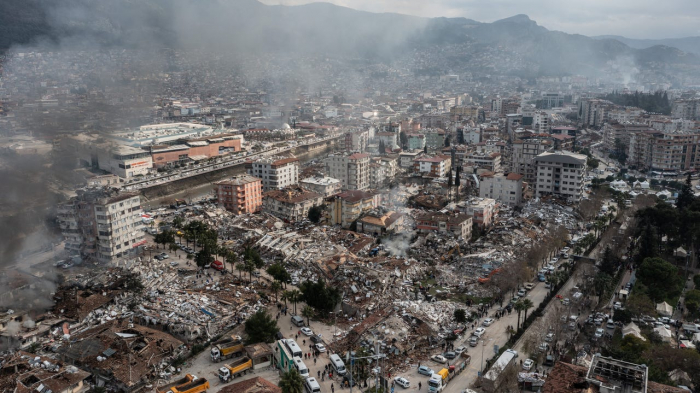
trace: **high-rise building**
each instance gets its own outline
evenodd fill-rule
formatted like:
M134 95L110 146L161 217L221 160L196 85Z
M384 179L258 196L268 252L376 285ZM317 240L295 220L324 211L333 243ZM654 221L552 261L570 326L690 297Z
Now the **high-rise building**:
M523 179L522 175L515 173L511 173L506 176L502 174L492 174L484 175L479 184L479 196L482 198L490 198L509 206L516 206L522 203Z
M66 250L75 255L80 255L83 259L104 262L108 262L118 258L132 256L140 245L145 244L142 216L143 212L138 194L130 193L120 193L107 188L78 190L77 195L58 207L58 218L59 226L65 238Z
M338 155L331 155L326 160L326 168L328 176L340 180L342 184L342 189L347 190L363 190L369 188L369 168L370 158L368 154L360 153L356 153L348 156Z
M299 160L295 158L275 159L268 158L246 163L247 174L260 178L262 182L264 192L283 188L297 184L299 175Z
M218 197L218 205L237 215L256 212L260 210L262 205L262 179L249 175L240 175L227 180L222 181L215 183L215 190Z
M553 145L552 141L545 139L538 139L516 140L512 145L512 150L510 168L510 172L518 173L524 176L524 180L532 185L536 180L536 173L534 163L534 158L539 155L551 149Z
M539 197L550 195L560 196L568 198L573 201L579 201L583 195L584 183L583 179L585 175L587 159L585 155L577 154L565 151L557 152L546 152L539 155L535 158L536 174L537 173L535 193Z

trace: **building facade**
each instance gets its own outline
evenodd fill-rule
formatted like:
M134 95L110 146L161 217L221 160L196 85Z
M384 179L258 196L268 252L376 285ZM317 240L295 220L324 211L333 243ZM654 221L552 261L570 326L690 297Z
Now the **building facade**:
M484 175L479 184L479 196L482 198L491 198L501 203L512 207L522 204L523 182L523 176L515 173L511 173L506 176L499 173L499 174Z
M423 232L429 232L452 233L457 237L466 241L471 240L472 217L467 214L461 213L453 213L449 214L437 212L429 212L416 217L416 226L418 231Z
M340 180L342 185L342 189L347 190L363 190L369 188L369 168L370 158L368 154L360 153L356 153L348 156L338 155L331 155L326 160L326 169L328 176Z
M143 211L141 207L139 194L129 193L120 193L106 189L78 190L78 195L58 207L58 217L59 226L64 237L66 250L73 255L80 255L83 259L104 262L109 262L119 258L134 255L138 247L146 243L142 217Z
M218 198L218 205L237 215L243 214L254 213L260 210L262 206L262 180L258 178L248 175L236 176L229 180L226 180L215 183L215 191Z
M473 223L481 228L487 228L492 226L498 211L498 206L496 200L489 198L476 198L465 204L463 208L460 205L460 210L462 210L472 217Z
M356 190L351 191L347 191L332 197L329 207L329 223L332 225L340 224L342 228L349 228L353 222L366 213L378 207L381 199L379 194Z
M303 179L300 183L301 186L306 189L317 193L322 195L324 197L328 197L340 193L342 188L340 180L329 177L311 177L309 178Z
M583 177L585 177L587 157L584 155L563 151L561 152L549 152L540 154L535 158L535 162L537 170L537 176L535 192L538 197L549 195L560 196L576 202L580 201L583 195L584 185Z
M269 158L246 163L246 167L248 174L261 179L264 192L286 188L297 184L299 175L299 160L296 158L274 159Z
M413 172L417 174L428 177L435 177L437 178L444 177L451 171L451 158L447 156L442 156L438 155L433 157L423 157L417 158L414 162Z
M321 206L323 203L323 195L314 192L305 190L300 187L288 187L284 189L265 192L263 200L263 212L270 214L287 221L300 221L307 218L309 209L315 206Z
M524 176L524 181L534 184L537 178L534 162L535 157L547 151L551 150L552 146L552 142L547 139L539 139L517 140L512 144L510 171Z

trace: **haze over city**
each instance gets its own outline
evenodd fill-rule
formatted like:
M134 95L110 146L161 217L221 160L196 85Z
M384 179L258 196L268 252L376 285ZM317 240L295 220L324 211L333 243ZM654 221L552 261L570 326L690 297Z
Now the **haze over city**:
M700 17L691 1L493 1L335 0L325 3L296 0L5 0L0 3L0 365L0 392L333 393L343 388L370 393L407 392L480 393L540 391L546 393L588 392L681 393L700 389L700 249Z

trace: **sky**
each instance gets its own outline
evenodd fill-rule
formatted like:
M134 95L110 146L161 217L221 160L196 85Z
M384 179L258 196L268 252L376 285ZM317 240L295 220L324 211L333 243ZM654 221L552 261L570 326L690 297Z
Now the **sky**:
M700 36L700 5L697 0L497 0L327 0L326 2L355 9L373 12L394 12L404 14L429 17L464 17L483 22L490 22L519 14L526 14L540 25L549 29L590 36L603 35L619 35L631 38L674 38L692 36ZM310 0L258 0L266 4L297 5L318 2Z

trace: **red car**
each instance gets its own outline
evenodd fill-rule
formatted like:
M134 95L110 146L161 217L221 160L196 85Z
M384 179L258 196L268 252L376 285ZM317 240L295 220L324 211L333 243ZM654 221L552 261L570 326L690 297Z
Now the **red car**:
M210 267L218 271L221 271L225 269L223 262L216 260L210 264Z

